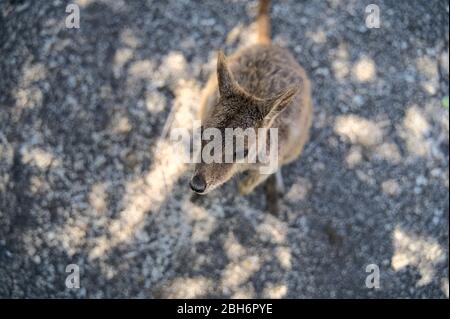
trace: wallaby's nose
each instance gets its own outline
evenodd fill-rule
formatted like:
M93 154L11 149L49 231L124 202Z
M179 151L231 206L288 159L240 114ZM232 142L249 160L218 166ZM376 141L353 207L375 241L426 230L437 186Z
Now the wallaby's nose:
M198 193L202 193L205 191L206 187L206 183L204 178L200 175L195 175L192 179L190 183L190 186L192 190Z

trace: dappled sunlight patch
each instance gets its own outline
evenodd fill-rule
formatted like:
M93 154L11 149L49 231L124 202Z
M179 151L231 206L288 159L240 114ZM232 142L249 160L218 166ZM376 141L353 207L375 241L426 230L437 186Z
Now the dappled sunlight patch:
M111 247L111 245L109 241L106 237L101 237L93 240L92 243L94 246L90 251L88 255L89 260L95 260L101 258Z
M199 298L207 294L212 289L214 284L212 280L202 276L196 276L198 277L184 278L177 278L164 287L162 290L165 298L182 299L186 299Z
M28 147L22 147L20 151L21 151L22 158L23 162L27 164L34 165L43 170L48 169L50 166L55 167L59 166L61 164L59 160L50 152L38 147L26 148Z
M107 195L106 190L107 188L105 183L95 183L91 188L91 190L88 196L88 201L90 205L94 210L97 216L98 215L102 215L106 212L107 206Z
M352 169L353 168L359 164L362 161L363 157L362 151L362 147L358 145L353 145L350 149L345 159L345 161L348 167Z
M405 140L407 148L409 153L418 156L427 156L429 152L430 148L429 142L427 140L427 135L430 130L430 126L427 120L422 112L420 111L418 106L414 105L409 108L406 112L400 131L400 136Z
M291 257L291 250L289 247L285 246L277 246L275 250L275 255L281 266L286 270L290 270L292 266Z
M166 97L161 93L157 91L153 90L145 92L145 106L147 111L151 113L158 113L164 110L164 109L166 105Z
M78 223L70 227L66 226L64 230L59 234L64 234L61 242L63 250L70 256L72 256L76 254L82 246L85 241L87 230L87 225L82 223L82 224Z
M120 270L116 268L111 265L107 264L102 264L100 265L101 269L101 272L105 275L106 279L110 280L112 279L120 273Z
M132 129L132 126L127 116L116 112L111 122L111 130L116 134L125 134L129 133Z
M355 115L341 115L336 118L334 129L335 133L339 135L340 137L348 140L354 144L359 144L368 147L374 146L383 142L384 134L384 125L372 121Z
M446 254L444 250L435 240L431 238L408 233L397 226L393 233L393 239L394 253L391 260L391 265L394 271L398 271L408 266L414 266L420 271L421 279L416 284L417 287L429 284L433 279L435 275L435 266L439 263L445 262L446 258Z
M173 121L172 128L186 128L191 129L193 121L197 119L197 113L199 105L199 100L201 88L198 82L191 80L182 80L179 84L176 90L175 89L176 96L173 102L173 106L177 111L175 112Z
M285 196L286 199L292 202L293 202L306 199L308 194L312 187L311 183L308 179L304 178L299 178L291 187Z
M165 56L158 70L164 75L169 77L173 81L177 81L182 79L186 79L188 75L188 65L186 60L184 56L181 52L177 51L172 51Z
M153 61L146 59L144 60L139 60L132 63L128 69L128 75L132 77L134 79L142 79L151 80L153 74L155 69L155 65L154 65Z
M374 80L376 76L376 66L374 60L366 56L363 56L356 62L352 68L352 75L360 82L369 82Z
M287 233L287 225L283 222L271 215L266 215L261 223L257 227L257 232L259 236L262 241L266 241L278 244L282 243L285 241Z
M424 116L419 110L418 106L413 106L407 110L403 124L404 124L405 128L409 130L414 136L422 136L426 135L429 131L430 130L430 126Z
M235 261L242 257L246 254L246 248L238 242L236 238L232 232L230 232L227 237L224 243L224 250L227 256L230 260Z
M195 117L194 112L197 106L200 89L198 83L194 81L181 81L176 89L172 109L167 118L161 136L157 141L154 152L153 164L148 173L125 184L125 192L122 203L125 208L119 213L117 218L110 223L105 236L97 238L96 245L92 248L89 258L94 259L99 258L114 247L133 238L145 242L148 236L143 229L147 214L159 212L160 206L176 187L175 183L186 171L187 165L177 157L174 149L175 145L168 139L169 129L179 127L190 128ZM207 239L214 226L214 218L209 216L203 208L192 206L189 210L192 214L188 216L194 224L193 240L199 242Z
M46 237L47 238L46 242L51 246L56 247L60 249L66 253L70 257L71 257L80 252L83 248L86 243L87 233L88 227L87 220L83 218L71 218L66 221L64 225L60 226L53 230L47 232ZM79 212L75 212L75 215L79 214Z
M157 164L155 164L151 171L144 177L127 183L125 189L124 201L126 208L119 213L119 218L112 221L108 230L112 237L108 245L102 247L101 251L108 246L113 247L120 243L125 241L134 235L136 231L140 228L145 217L149 211L156 211L172 188L175 181L183 171L184 165L178 161L174 160L167 160L164 167ZM169 151L170 147L167 143L162 143L157 158L165 158L170 157L171 151ZM98 256L97 252L94 256Z
M30 177L29 184L29 190L34 194L36 194L44 192L49 191L49 187L50 188L44 176L43 176L34 175Z
M234 293L231 295L231 299L251 299L255 298L255 290L252 284L248 284L244 285L235 289Z
M14 92L16 103L16 107L19 112L26 109L31 109L41 105L43 101L43 95L41 90L34 86L29 87L17 88Z
M398 183L395 179L389 179L384 181L383 181L381 185L381 189L384 194L391 196L396 196L400 194L401 193L401 189L399 184Z
M84 8L94 3L96 1L94 0L75 0L75 2L74 3L82 8Z
M286 284L280 283L275 283L277 284L272 283L268 283L264 289L263 292L263 298L274 299L280 299L284 297L287 293L288 290Z
M22 86L28 86L35 82L37 82L43 80L48 76L47 69L45 65L41 63L36 63L24 68L23 71L23 76L21 82Z
M229 294L237 288L242 284L246 282L254 273L260 269L261 265L260 260L258 256L254 255L255 256L248 256L237 262L233 262L229 263L223 271L222 276L221 283L224 294Z
M127 62L128 62L132 59L134 54L133 50L129 48L123 47L124 48L119 48L115 53L113 60L113 70L115 77L119 77L120 73ZM132 71L137 73L137 70ZM133 67L136 68L136 66Z
M347 44L341 43L336 50L331 51L332 57L332 67L334 74L335 78L339 80L343 80L350 72L350 66L348 49Z
M401 162L402 158L400 151L398 147L395 143L387 142L385 142L377 146L372 150L372 154L375 159L384 160L385 160L393 164L398 164Z
M119 37L120 43L131 48L136 49L140 44L140 38L136 36L134 31L132 29L128 28L124 28L120 33Z
M182 80L183 81L190 79L190 69L185 57L180 51L171 51L161 59L161 63L157 66L153 61L146 59L148 60L137 61L131 64L129 68L130 84L134 83L140 79L147 79L148 81L149 87L153 89L157 87L167 87L173 92L177 90L179 86L183 86Z
M326 43L327 39L327 36L323 29L320 28L314 31L308 31L306 32L306 36L312 40L315 44L322 44Z
M395 143L386 141L385 127L390 123L387 121L375 122L352 115L346 115L337 117L335 125L335 132L345 140L350 141L352 144L345 158L345 163L349 169L354 169L365 160L386 161L393 164L398 164L402 161L402 156L398 147Z

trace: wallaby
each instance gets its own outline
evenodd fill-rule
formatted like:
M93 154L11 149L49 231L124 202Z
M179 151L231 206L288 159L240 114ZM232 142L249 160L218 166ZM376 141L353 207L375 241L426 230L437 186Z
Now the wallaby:
M281 180L280 167L296 159L301 153L308 138L312 117L312 110L310 82L304 70L295 60L288 50L270 43L269 0L260 0L257 19L258 33L258 43L241 49L227 59L221 50L217 60L217 74L212 74L202 93L200 105L200 116L203 129L213 127L223 131L227 128L278 128L278 158L279 168L277 175L278 186L282 186ZM238 182L238 192L243 195L249 194L257 186L267 179L270 175L261 174L259 169L260 163L206 163L202 162L195 165L194 173L190 183L192 190L199 194L205 194L223 184L237 173L246 172L246 176Z

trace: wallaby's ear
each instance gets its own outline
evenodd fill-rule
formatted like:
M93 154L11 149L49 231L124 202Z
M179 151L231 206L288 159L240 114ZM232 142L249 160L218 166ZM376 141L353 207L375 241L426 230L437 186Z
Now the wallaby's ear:
M232 74L227 65L226 58L222 50L220 50L218 55L217 66L218 84L220 95L224 97L232 95L236 84Z
M298 91L298 87L291 87L286 89L280 93L271 98L264 100L260 109L263 116L265 125L270 126L275 118L287 107L294 97Z

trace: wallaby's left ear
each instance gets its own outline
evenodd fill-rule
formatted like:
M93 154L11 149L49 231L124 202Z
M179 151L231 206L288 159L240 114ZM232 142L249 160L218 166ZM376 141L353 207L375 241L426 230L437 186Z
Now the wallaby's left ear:
M262 106L261 111L264 117L265 126L266 125L270 126L275 118L288 106L295 96L299 89L298 87L290 87L273 97L265 100Z
M232 74L228 67L225 55L221 49L218 54L217 67L218 84L220 95L224 97L232 95L234 93L236 85Z

